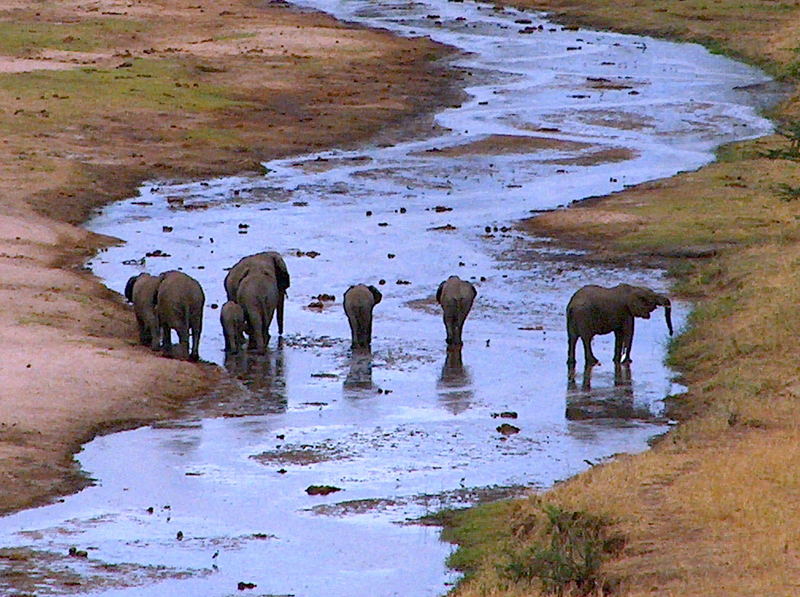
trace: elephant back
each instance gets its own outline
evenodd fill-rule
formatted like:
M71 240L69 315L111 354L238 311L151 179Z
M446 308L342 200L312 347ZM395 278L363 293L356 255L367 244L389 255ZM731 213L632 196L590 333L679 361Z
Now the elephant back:
M280 254L274 251L267 251L243 257L230 269L225 278L224 284L228 300L235 301L239 285L248 271L259 270L275 278L278 289L283 292L290 287L290 278L286 264Z

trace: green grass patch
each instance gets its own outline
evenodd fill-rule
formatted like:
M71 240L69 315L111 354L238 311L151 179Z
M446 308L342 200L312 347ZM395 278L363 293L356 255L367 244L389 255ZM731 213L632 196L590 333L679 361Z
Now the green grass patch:
M45 49L86 52L108 47L113 44L114 40L124 35L129 37L132 33L145 33L149 27L146 23L137 20L121 19L99 19L73 23L26 23L0 22L0 53L16 56L28 56Z

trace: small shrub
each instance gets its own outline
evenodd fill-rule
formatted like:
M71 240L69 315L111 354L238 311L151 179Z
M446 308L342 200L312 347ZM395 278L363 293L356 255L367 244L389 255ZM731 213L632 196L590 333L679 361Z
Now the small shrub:
M600 517L580 511L570 512L552 505L545 505L541 508L546 517L541 540L520 551L508 553L508 562L500 567L499 572L505 578L514 582L539 582L546 592L557 595L572 594L589 595L603 586L598 572L603 561L608 555L619 552L624 542L621 536L607 534L608 523Z
M800 199L800 187L794 187L785 183L780 183L774 186L774 191L782 201L788 202Z

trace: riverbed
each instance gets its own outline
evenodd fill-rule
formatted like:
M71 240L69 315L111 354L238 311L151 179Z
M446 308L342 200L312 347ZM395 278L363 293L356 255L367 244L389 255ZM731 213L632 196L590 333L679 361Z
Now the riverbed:
M198 400L187 419L97 438L77 456L96 485L62 502L0 520L0 545L25 547L38 553L43 572L39 594L64 594L64 583L46 572L59 568L75 570L75 594L94 588L102 595L229 595L240 587L256 595L440 595L458 578L443 563L451 548L438 540L438 529L412 522L436 510L543 489L619 453L646 450L648 439L668 429L662 399L682 390L663 363L668 338L660 310L637 324L632 366L614 371L611 338L595 338L595 352L604 365L572 379L567 375L564 308L571 294L583 284L639 283L663 292L669 287L662 271L630 266L588 266L580 251L566 251L551 240L527 238L513 228L519 218L707 164L720 143L767 134L771 127L755 110L769 101L763 74L692 45L563 28L538 15L479 3L429 0L423 3L301 2L304 7L408 36L424 35L462 50L452 63L469 83L465 101L436 115L428 135L349 150L334 150L266 163L263 177L238 177L173 184L157 180L143 186L138 196L109 207L89 223L90 229L124 240L88 264L111 287L121 292L129 275L180 268L201 281L207 297L201 357L226 367L232 378L215 394ZM268 355L225 358L218 320L226 269L244 255L269 248L283 253L291 274L284 338L272 337ZM460 352L448 352L434 294L439 282L455 272L479 290ZM376 308L372 353L352 355L340 298L350 284L376 284L385 298ZM673 317L680 330L689 306L675 300ZM307 495L312 484L339 489L327 495Z

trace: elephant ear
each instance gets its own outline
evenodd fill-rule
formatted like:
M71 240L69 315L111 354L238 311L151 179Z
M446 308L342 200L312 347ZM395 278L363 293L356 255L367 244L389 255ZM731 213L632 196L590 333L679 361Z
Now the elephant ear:
M441 304L441 297L444 285L445 285L446 281L443 281L439 286L436 293L436 298L437 302Z
M646 289L641 289L635 288L630 295L628 303L628 307L633 316L645 319L650 319L650 313L657 307L650 296L653 292Z
M376 305L380 303L382 299L382 294L375 286L371 285L368 288L372 294L374 299L374 305Z
M280 291L283 292L290 287L290 276L285 262L281 256L277 254L273 254L272 256L277 284Z
M124 295L129 302L133 302L133 289L136 282L142 274L140 274L131 277L127 282L124 291Z

